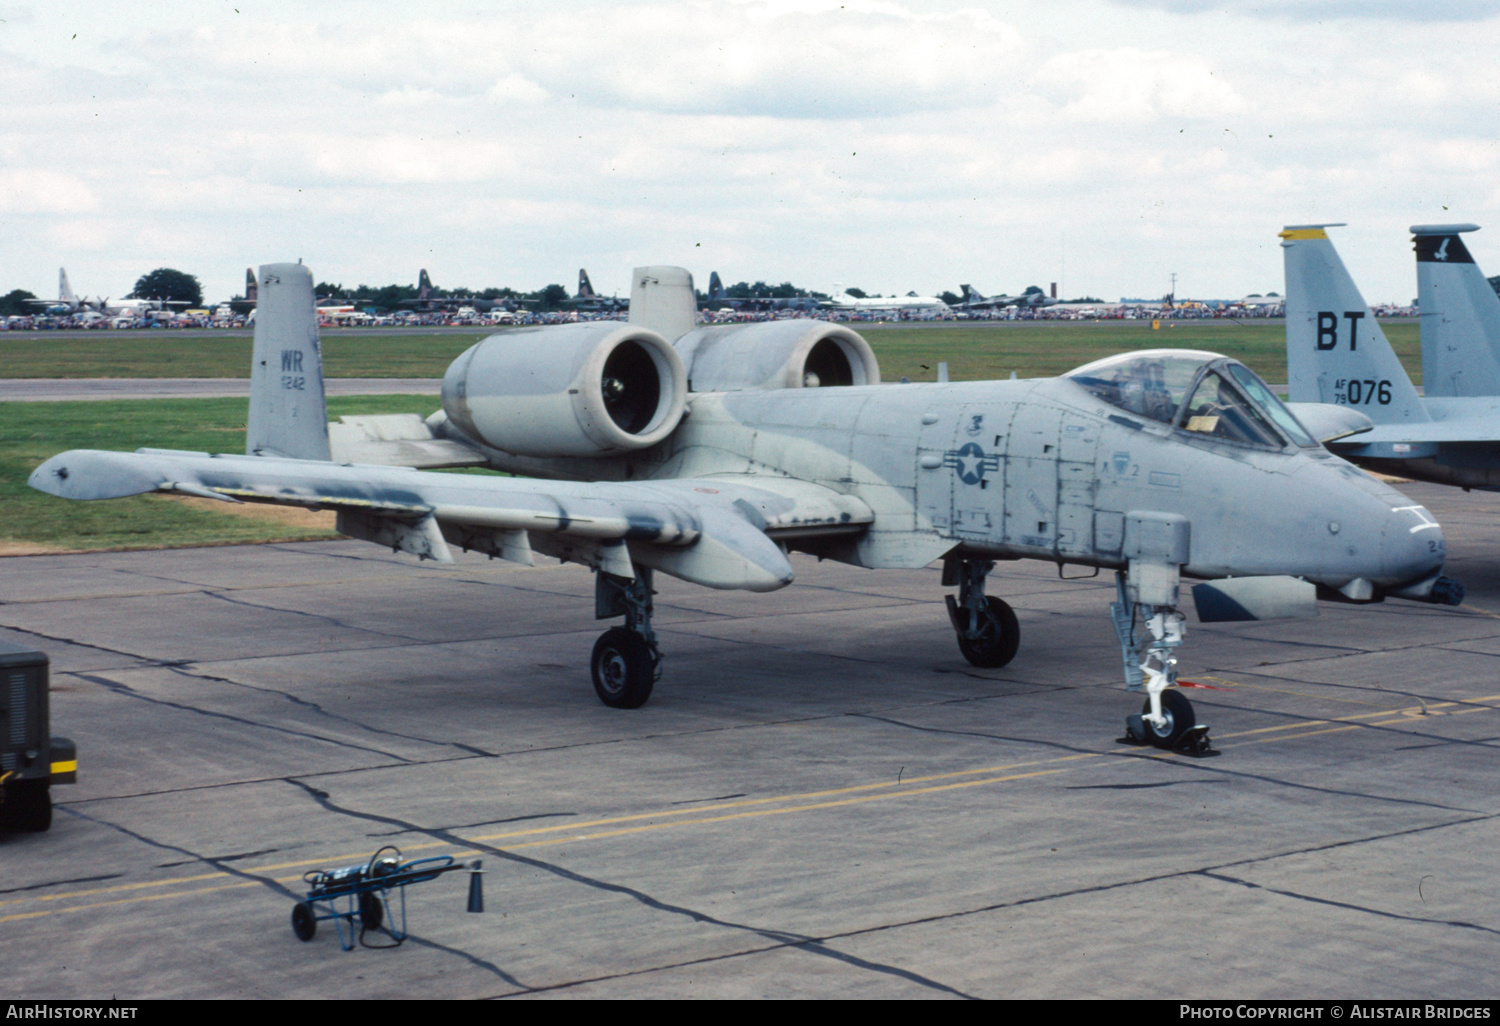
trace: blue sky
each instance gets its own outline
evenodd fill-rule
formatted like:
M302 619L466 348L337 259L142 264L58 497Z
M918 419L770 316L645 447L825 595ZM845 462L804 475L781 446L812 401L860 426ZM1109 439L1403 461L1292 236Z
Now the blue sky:
M414 281L421 266L441 285L571 286L581 265L603 292L627 291L630 267L664 262L724 276L930 294L968 282L989 293L1058 281L1067 295L1161 295L1176 271L1180 294L1220 298L1283 288L1276 232L1285 222L1348 221L1336 241L1370 302L1408 300L1416 293L1408 224L1471 220L1489 228L1469 238L1482 268L1500 275L1500 120L1500 20L1479 3L1189 3L1184 0L1058 0L1052 3L734 2L543 4L265 2L220 0L143 5L0 2L0 76L7 102L0 124L0 285L52 296L59 264L81 292L123 295L142 272L165 264L199 275L211 299L239 292L247 264L303 258L320 278L350 285Z

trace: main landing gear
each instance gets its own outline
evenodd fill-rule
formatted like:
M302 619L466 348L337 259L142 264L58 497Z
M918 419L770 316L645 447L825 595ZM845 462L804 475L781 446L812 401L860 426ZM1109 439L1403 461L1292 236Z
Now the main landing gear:
M1117 601L1111 604L1111 614L1120 644L1127 690L1145 692L1147 697L1140 714L1126 716L1126 735L1118 739L1121 743L1155 747L1198 757L1218 755L1209 742L1207 724L1198 724L1191 702L1176 689L1176 649L1183 645L1186 617L1175 605L1177 568L1132 563L1132 572L1147 579L1143 582L1129 582L1126 572L1117 573ZM1141 601L1145 598L1167 601Z
M652 604L651 569L636 565L634 580L599 570L596 579L596 618L601 619L624 615L626 624L608 629L595 644L590 661L595 692L604 704L617 708L638 708L646 703L661 672L661 657L651 624Z
M959 596L946 595L947 606L961 652L972 665L985 668L1003 667L1013 659L1018 649L1020 638L1018 621L1011 607L999 598L985 595L984 588L987 575L996 566L992 560L950 559L944 562L942 584L946 587L959 586Z

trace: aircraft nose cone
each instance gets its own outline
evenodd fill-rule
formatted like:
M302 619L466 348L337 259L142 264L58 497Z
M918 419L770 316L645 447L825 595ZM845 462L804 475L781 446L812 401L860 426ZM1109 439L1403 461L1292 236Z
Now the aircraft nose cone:
M1406 505L1392 508L1385 534L1384 551L1385 574L1389 582L1388 587L1397 587L1433 577L1441 570L1446 557L1445 542L1440 525L1428 510L1419 505Z

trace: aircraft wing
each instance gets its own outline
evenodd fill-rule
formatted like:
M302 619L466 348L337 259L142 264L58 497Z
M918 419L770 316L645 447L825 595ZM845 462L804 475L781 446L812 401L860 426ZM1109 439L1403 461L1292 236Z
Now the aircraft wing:
M651 482L580 483L435 472L385 466L344 465L312 460L143 449L130 453L75 449L50 458L33 472L28 484L50 494L71 499L101 499L155 492L336 510L339 532L441 562L452 562L449 543L529 565L533 549L633 579L632 561L710 588L770 591L790 583L794 575L782 547L771 536L857 530L874 519L862 501L807 482L772 480L743 475Z
M1460 443L1491 444L1500 442L1500 417L1488 420L1437 421L1409 424L1378 425L1367 432L1332 444L1349 446L1399 444L1456 444Z

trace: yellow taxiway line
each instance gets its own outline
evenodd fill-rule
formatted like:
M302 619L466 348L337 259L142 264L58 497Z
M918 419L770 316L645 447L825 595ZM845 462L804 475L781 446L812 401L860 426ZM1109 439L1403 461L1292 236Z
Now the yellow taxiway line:
M458 849L457 860L485 853L475 849L464 850L464 844L481 844L513 851L765 817L842 808L874 802L1033 779L1068 772L1076 763L1113 757L1170 757L1171 752L1101 750L813 791L721 803L706 807L657 810L542 827L532 827L461 839L462 843L432 841L405 848L405 853L442 848ZM368 857L361 852L279 863L248 869L260 878L200 887L190 885L230 879L231 874L220 871L168 879L0 900L0 907L46 903L52 907L0 915L0 923L52 915L258 886L268 878L285 885L301 881L301 874L266 877L272 873L356 862ZM1238 745L1254 745L1359 729L1414 724L1429 716L1440 717L1499 710L1500 694L1458 701L1447 701L1253 729L1219 736L1216 740L1240 739ZM171 888L156 894L130 893L154 888ZM65 905L53 904L97 897L105 899Z

